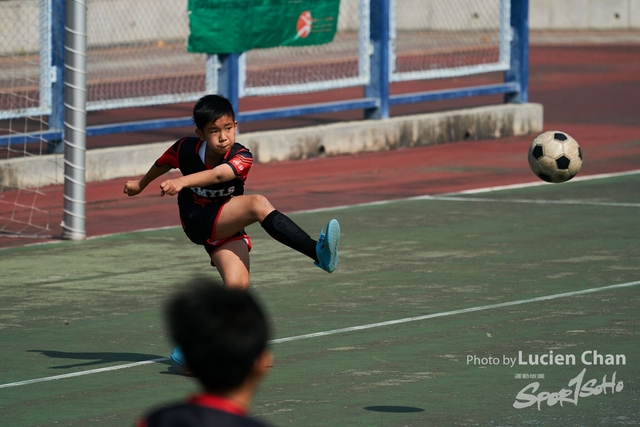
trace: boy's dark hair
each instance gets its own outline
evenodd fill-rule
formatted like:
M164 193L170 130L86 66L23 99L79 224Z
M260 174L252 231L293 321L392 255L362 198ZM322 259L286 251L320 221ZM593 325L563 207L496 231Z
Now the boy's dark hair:
M222 96L214 94L202 96L193 108L193 121L198 129L203 130L206 124L212 121L216 121L225 115L231 117L234 122L235 120L235 113L232 105L228 99Z
M267 318L257 301L248 291L225 288L218 284L212 284L210 280L199 280L174 296L167 305L166 314L170 335L181 348L188 367L199 380L207 391L218 393L233 389L242 384L252 370L255 362L267 347L270 333Z

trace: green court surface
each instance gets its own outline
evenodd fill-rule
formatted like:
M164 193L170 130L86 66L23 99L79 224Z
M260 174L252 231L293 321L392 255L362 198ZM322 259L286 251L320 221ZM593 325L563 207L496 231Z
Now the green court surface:
M338 217L342 228L339 270L326 275L304 257L271 240L258 225L248 228L253 240L252 287L273 319L276 366L254 400L253 412L274 426L592 426L635 425L640 417L640 173L565 183L423 198L291 214L293 219L314 235L329 218ZM178 400L197 390L197 385L167 360L171 348L163 329L162 306L173 290L196 276L208 281L216 277L203 249L189 243L180 229L174 228L102 237L82 242L67 242L0 250L0 344L4 361L0 367L0 425L16 427L45 426L127 426L152 406Z

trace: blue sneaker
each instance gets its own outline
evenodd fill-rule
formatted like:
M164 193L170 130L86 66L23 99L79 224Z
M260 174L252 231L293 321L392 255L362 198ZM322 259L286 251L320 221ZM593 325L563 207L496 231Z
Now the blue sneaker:
M182 366L186 366L187 365L184 356L180 347L176 346L173 350L170 356L171 359L178 364Z
M339 222L335 219L331 219L326 226L326 235L325 232L325 227L321 230L319 239L316 245L316 253L319 261L313 264L330 273L334 271L338 264L338 244L341 232Z

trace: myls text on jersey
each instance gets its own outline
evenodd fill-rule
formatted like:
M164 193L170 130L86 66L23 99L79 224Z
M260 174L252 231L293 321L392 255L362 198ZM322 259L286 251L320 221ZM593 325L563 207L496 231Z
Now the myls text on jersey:
M224 189L218 189L214 190L197 187L192 189L195 193L202 197L209 198L219 198L226 197L233 194L235 190L235 186L231 186Z

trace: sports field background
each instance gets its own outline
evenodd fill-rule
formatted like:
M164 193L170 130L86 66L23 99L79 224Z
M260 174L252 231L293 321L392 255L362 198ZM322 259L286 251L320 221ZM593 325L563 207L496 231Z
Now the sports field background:
M255 400L254 412L276 425L322 426L331 423L372 426L487 425L628 425L638 419L639 361L640 250L637 246L640 173L623 176L460 195L430 197L294 214L293 218L308 230L318 229L328 217L339 217L343 229L340 269L330 276L269 238L259 227L250 227L255 249L252 253L253 289L266 305L275 326L275 368ZM195 245L187 244L177 227L98 238L84 242L22 247L3 254L2 269L12 278L2 286L2 340L4 363L0 393L2 425L36 426L127 425L148 406L177 399L197 390L192 380L183 376L165 359L171 348L164 335L160 307L174 288L194 277L210 281L214 271L203 268L206 255ZM585 367L587 379L623 381L622 391L580 398L578 403L517 410L512 407L518 392L531 382L541 382L541 391L559 391ZM503 366L504 357L552 352L577 357L576 366ZM625 365L585 366L579 358L586 351L625 356ZM469 363L467 356L499 358L498 366ZM156 362L112 371L90 372L149 360ZM80 372L87 375L53 380L47 377Z
M638 394L640 265L638 216L640 204L640 45L537 46L532 49L531 101L544 103L546 128L568 131L581 144L586 161L577 179L562 185L542 184L532 175L525 158L530 137L451 144L381 153L254 166L246 189L266 195L314 236L330 217L339 218L343 230L338 271L329 275L314 267L311 262L269 239L259 226L251 226L253 289L271 314L275 330L276 367L254 400L253 412L275 425L419 426L634 425L640 417ZM149 192L130 200L121 194L123 180L91 184L88 190L88 241L25 246L19 239L0 239L0 355L0 426L131 426L137 416L154 405L180 399L197 388L166 359L171 349L163 328L161 306L173 289L196 276L208 281L216 277L202 249L188 242L178 227L175 200ZM577 403L513 409L516 394L532 382L540 382L539 392L564 389L586 367L584 380L623 382L621 391L581 397ZM519 351L526 355L573 354L578 360L573 366L482 366L467 363L467 357L517 357ZM579 358L586 351L625 356L625 365L585 366ZM134 229L169 227L136 233Z

